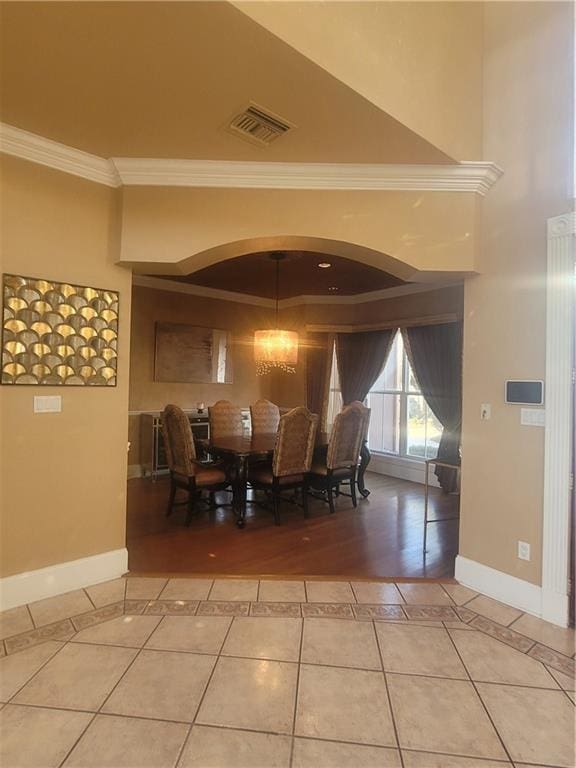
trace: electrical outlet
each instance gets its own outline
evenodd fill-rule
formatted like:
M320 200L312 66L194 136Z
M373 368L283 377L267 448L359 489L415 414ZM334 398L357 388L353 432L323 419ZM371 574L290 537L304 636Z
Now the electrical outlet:
M488 404L484 403L486 404L481 404L481 408L480 415L481 420L489 420L491 417L491 404Z
M518 552L517 557L523 560L530 561L530 544L522 541L518 541Z

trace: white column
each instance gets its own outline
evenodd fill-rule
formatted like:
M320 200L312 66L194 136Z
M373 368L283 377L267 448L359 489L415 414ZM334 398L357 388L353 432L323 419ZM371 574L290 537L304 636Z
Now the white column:
M572 213L548 219L547 276L546 387L545 391L546 413L543 516L542 593L542 618L565 627L568 620L570 513L571 446L572 423L571 404L573 365L574 299L576 286L575 273L575 250L576 214Z

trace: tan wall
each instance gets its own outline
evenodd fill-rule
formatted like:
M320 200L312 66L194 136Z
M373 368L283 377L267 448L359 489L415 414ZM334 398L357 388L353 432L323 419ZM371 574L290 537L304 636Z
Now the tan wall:
M297 330L300 334L302 345L300 360L295 376L275 372L272 381L272 399L279 404L285 406L294 406L304 403L306 399L306 368L305 364L306 324L333 324L356 325L393 321L411 320L415 318L446 314L455 314L462 318L463 306L463 286L455 286L436 290L354 305L308 305L286 309L281 312L281 319L283 326L290 330Z
M286 248L340 254L385 269L405 279L411 279L416 270L453 273L470 273L474 271L477 230L478 196L472 193L261 190L128 187L123 190L123 212L122 261L140 265L137 271L175 274L192 272L212 263L253 251ZM432 274L430 279L441 280L442 274ZM169 265L180 265L170 271Z
M2 155L1 164L2 269L7 272L119 290L120 296L119 360L118 383L116 388L8 386L0 387L2 447L1 476L2 511L1 532L1 576L6 576L123 547L125 543L125 515L130 314L130 271L116 266L119 244L119 195L114 190ZM62 395L62 414L33 414L33 395Z
M142 287L134 286L132 297L130 411L159 411L168 403L175 403L184 408L195 408L198 402L203 402L208 406L220 399L228 399L242 407L247 407L261 397L268 397L270 393L270 378L257 376L253 355L253 334L255 329L268 327L274 318L271 310L250 305ZM233 384L179 383L154 382L155 322L170 322L226 329L232 332ZM139 416L131 415L130 420L130 449L129 464L139 464Z
M484 132L484 155L502 166L505 175L485 199L483 213L483 246L478 267L483 275L467 280L465 293L464 390L462 517L460 539L460 555L537 584L541 582L542 510L544 429L520 426L520 407L502 402L505 378L543 379L545 375L545 313L546 219L570 211L573 121L573 4L551 3L487 3L485 7ZM528 562L516 559L517 540L531 544L532 560ZM480 421L480 403L492 403L492 420Z
M234 5L370 101L458 160L476 159L481 149L482 37L482 4L475 2L259 2L239 0Z

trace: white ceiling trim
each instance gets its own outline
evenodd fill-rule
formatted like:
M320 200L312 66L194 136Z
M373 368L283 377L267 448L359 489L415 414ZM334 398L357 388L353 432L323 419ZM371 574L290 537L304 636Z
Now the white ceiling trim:
M104 185L111 187L120 187L121 183L113 163L108 160L6 124L0 122L0 152L7 154L42 165Z
M254 162L132 158L119 158L105 159L0 122L0 151L33 162L112 187L137 185L150 186L175 186L211 188L278 189L306 190L425 191L470 192L485 195L502 174L502 170L495 163L468 161L453 165L393 165Z
M458 281L426 284L413 284L359 294L343 296L311 295L303 295L279 301L279 308L284 309L298 306L315 304L330 305L355 305L412 294L424 293L461 284ZM133 274L133 284L138 286L220 300L252 305L271 309L275 307L274 300L253 295L211 288L155 277Z
M434 191L471 192L484 195L503 173L493 162L463 162L457 165L392 165L256 162L123 158L112 158L123 185L244 188L263 189L374 191Z

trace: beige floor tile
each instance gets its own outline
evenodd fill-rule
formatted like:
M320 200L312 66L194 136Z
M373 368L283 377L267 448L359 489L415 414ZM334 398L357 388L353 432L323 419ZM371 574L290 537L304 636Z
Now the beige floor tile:
M235 617L222 651L223 655L297 662L299 658L302 629L302 619L294 618L273 618Z
M396 742L383 673L370 671L330 667L301 665L295 735L355 742L366 744L396 747Z
M405 602L395 584L389 583L367 582L352 582L351 585L358 603L375 604L401 604Z
M467 679L466 672L453 646L447 631L441 628L394 624L379 623L376 628L385 671L403 673L428 675L453 678Z
M177 768L287 768L290 764L291 738L286 736L229 729L222 729L204 726L194 726Z
M363 745L339 743L309 739L296 738L294 745L292 768L400 768L401 764L399 753L396 749Z
M467 604L465 607L504 626L508 626L522 615L522 611L485 596L479 595Z
M453 630L451 634L459 653L473 680L478 681L530 686L546 688L556 688L555 682L542 664L529 656L482 633L476 632Z
M442 587L449 595L456 605L460 606L463 605L478 595L478 593L460 584L444 584L443 582Z
M218 654L221 648L232 621L231 617L217 616L166 616L146 643L146 648L163 650L186 651L201 653Z
M122 679L102 708L102 712L121 715L179 721L192 722L216 660L214 656L162 651L143 651Z
M287 734L291 733L295 701L297 674L297 665L284 662L220 657L197 716L197 724L218 725Z
M167 580L163 578L137 577L130 577L127 579L126 594L126 599L134 600L153 599L157 599L159 595L165 587Z
M349 582L310 581L306 582L307 600L312 603L355 603L356 601Z
M575 765L574 716L574 708L564 693L560 691L551 691L486 684L478 684L478 690L514 762L540 763L571 768Z
M458 680L434 679L404 675L388 674L387 679L401 748L497 759L507 759L499 740L471 683Z
M92 718L92 714L20 706L6 705L0 713L0 765L4 768L56 768L60 764Z
M74 616L90 611L95 610L93 605L83 590L77 590L64 594L49 598L29 604L29 608L34 622L37 627L43 626Z
M258 594L258 580L252 580L216 579L210 592L208 599L216 601L256 601Z
M260 587L258 600L266 602L306 602L306 593L303 581L281 581L283 580L271 581L260 581Z
M512 765L509 761L496 761L442 754L436 754L424 752L414 752L403 749L402 754L405 768L506 768Z
M512 630L519 632L536 641L568 656L572 656L576 649L576 636L574 628L563 628L549 623L528 614L524 615L511 625Z
M313 664L321 664L375 670L381 670L382 666L372 622L323 618L306 618L304 622L304 628L302 646L302 662Z
M17 693L20 688L56 653L65 645L59 642L49 641L0 659L0 701L6 702Z
M187 734L189 726L184 724L99 715L93 721L64 764L65 768L172 768L175 764Z
M87 710L94 710L98 709L138 652L132 649L78 644L68 644L38 672L34 678L14 698L15 703L25 703L37 705Z
M576 690L576 679L572 676L570 676L554 669L554 668L547 666L548 671L554 678L558 683L562 689L572 692Z
M112 645L136 648L142 647L161 620L161 616L138 616L124 615L80 631L73 637L73 642Z
M419 605L428 605L451 606L454 604L448 595L438 584L428 583L398 583L397 586L405 601L410 604Z
M164 600L206 600L213 583L212 579L174 578L169 580L160 595L159 599Z
M28 610L26 606L20 606L0 613L0 640L8 637L26 632L35 628Z
M103 607L115 603L119 602L124 600L126 587L126 580L122 578L117 579L105 582L88 587L85 590L88 594L91 600L97 608Z

